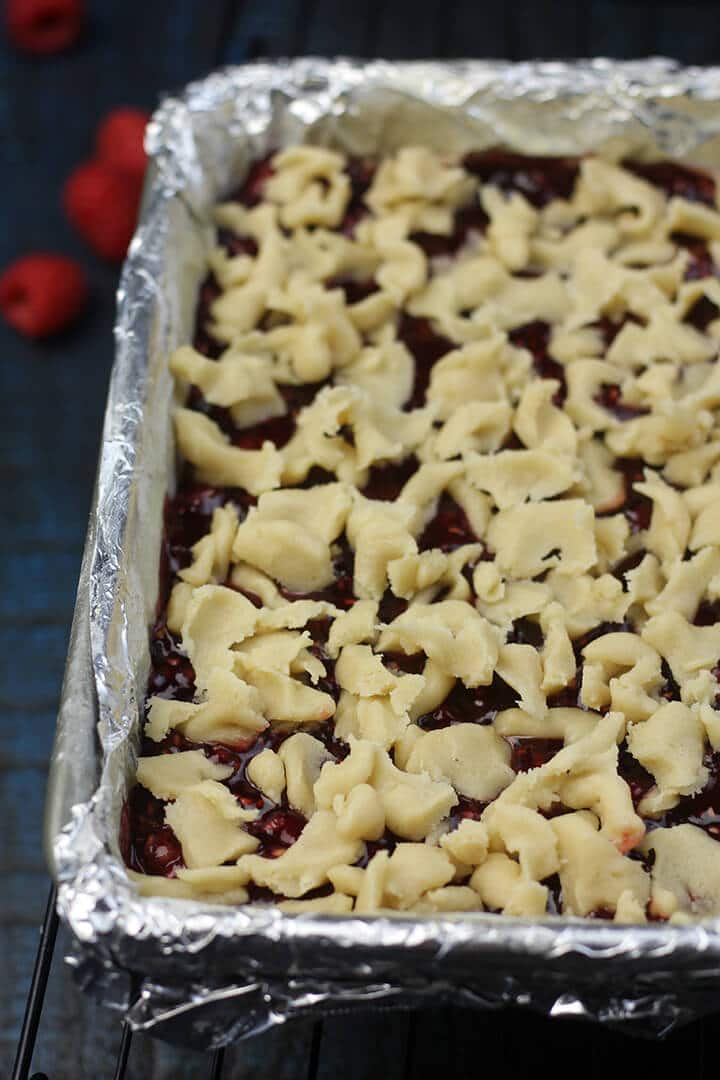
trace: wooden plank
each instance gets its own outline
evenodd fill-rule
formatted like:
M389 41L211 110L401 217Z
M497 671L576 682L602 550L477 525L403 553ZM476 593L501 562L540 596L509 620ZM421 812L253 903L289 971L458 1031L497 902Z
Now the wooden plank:
M24 873L43 870L42 841L42 823L37 810L42 808L44 797L44 776L42 771L33 769L21 769L6 772L3 776L2 788L0 792L0 810L4 827L0 831L0 864L6 872L18 871ZM45 889L41 887L38 912L42 907Z
M376 14L378 19L374 47L374 55L395 59L431 58L436 55L438 40L445 17L441 3L434 0L421 5L414 0L398 0L394 3L382 5Z
M405 1067L406 1080L437 1080L438 1076L458 1077L455 1041L452 1036L452 1010L445 1008L421 1010L411 1017Z
M93 305L78 328L46 344L29 343L0 324L0 394L5 405L0 433L0 479L8 515L2 535L0 565L3 724L0 739L0 806L4 824L0 850L3 886L0 902L0 955L4 964L0 995L0 1074L8 1075L29 981L47 884L43 870L40 837L45 782L42 771L50 749L82 543L88 514L113 344L111 335L117 270L98 261L65 220L60 205L60 188L71 169L91 153L96 122L108 108L124 103L152 107L162 89L177 85L213 66L219 5L146 5L142 17L122 0L98 0L90 6L91 24L81 44L66 54L29 61L4 45L0 47L0 166L7 212L0 238L0 267L28 250L58 250L80 259L92 283ZM36 1065L53 1077L112 1076L119 1029L117 1017L78 995L61 963L56 962L41 1030Z
M717 64L720 59L720 29L717 7L714 3L665 3L658 14L659 20L657 39L657 51L663 55L672 56L685 63L694 64Z
M608 1071L614 1071L637 1075L641 1069L644 1075L664 1073L670 1075L677 1071L688 1077L699 1077L703 1075L703 1054L704 1028L701 1022L683 1027L663 1040L641 1040L616 1030L593 1028L589 1031L588 1060L593 1080L607 1079Z
M312 1029L311 1022L292 1022L237 1044L226 1051L223 1072L223 1080L255 1080L266 1077L275 1080L305 1080L307 1059ZM127 1080L202 1080L210 1075L211 1054L174 1047L139 1033L134 1037L130 1057ZM73 1080L69 1075L57 1080Z
M648 2L618 4L609 0L590 0L583 8L583 16L587 30L588 51L593 55L617 58L636 58L655 54L659 51L658 24L661 13L660 5Z
M330 56L340 55L364 57L372 55L374 45L377 10L375 3L366 0L348 5L339 5L336 0L316 0L312 19L308 27L304 51L311 55Z
M36 550L23 549L3 552L0 562L0 620L7 621L11 620L19 625L37 622L66 624L72 614L75 590L74 582L79 572L79 565L76 550ZM22 589L17 586L22 581Z
M408 1013L396 1011L382 1012L365 1012L327 1018L323 1025L317 1080L336 1080L340 1076L345 1080L366 1080L371 1077L380 1077L384 1080L403 1080L405 1073L405 1060L410 1020Z
M305 35L309 27L308 5L300 0L274 0L273 4L264 0L248 0L240 8L235 17L230 23L226 39L221 45L221 58L223 63L238 63L260 57L294 56L305 50Z
M583 30L585 5L572 0L549 0L541 6L531 0L508 5L509 17L507 21L508 49L507 55L514 60L566 58L586 54L586 49Z
M442 8L439 30L440 55L462 58L506 58L509 54L509 35L510 5L479 5L476 0L454 0Z
M92 1077L101 1080L112 1078L120 1030L118 1014L100 1007L92 998L79 992L73 983L70 971L61 959L68 947L68 940L65 930L60 931L33 1064L34 1070L45 1072L51 1080L79 1080ZM10 1062L14 1047L13 1030L19 1026L22 1006L29 981L27 958L33 954L37 939L37 929L28 927L13 931L8 952L8 983L15 982L18 992L10 997L9 1009L1 998L0 1015L12 1017L10 1027L0 1026L0 1062Z
M69 626L50 624L46 626L32 625L28 626L10 625L4 628L3 635L5 654L0 670L5 676L0 687L0 709L14 708L25 715L36 710L51 709L56 704L64 663L69 632Z
M450 1014L449 1037L453 1047L454 1061L454 1075L459 1078L472 1077L476 1074L478 1061L487 1058L491 1060L502 1060L504 1051L504 1041L506 1029L506 1015L510 1016L515 1015L504 1011L487 1011L464 1009L453 1009Z
M3 722L0 728L0 771L13 770L19 768L45 769L53 738L56 720L55 701L50 708L37 710L3 709ZM0 785L4 782L0 777Z
M547 1019L528 1010L508 1009L491 1015L489 1031L495 1054L502 1057L508 1075L515 1080L534 1080L544 1064L551 1062L555 1080L577 1080L578 1061L585 1061L588 1035L593 1026L571 1020ZM470 1017L466 1017L458 1029L457 1043L461 1045L472 1038ZM463 1051L466 1062L472 1053L466 1049Z

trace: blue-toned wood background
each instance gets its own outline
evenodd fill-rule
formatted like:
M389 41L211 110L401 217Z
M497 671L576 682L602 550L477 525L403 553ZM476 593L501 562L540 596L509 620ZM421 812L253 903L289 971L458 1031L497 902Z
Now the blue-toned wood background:
M345 54L396 58L468 56L518 58L602 55L627 58L663 53L691 63L720 63L720 22L717 3L653 3L630 0L548 0L544 2L457 0L88 0L89 24L81 42L67 54L34 60L19 56L0 38L0 165L3 223L0 233L0 268L24 251L50 249L76 256L87 269L94 291L92 311L76 330L46 345L30 344L0 325L0 547L0 1013L0 1076L9 1073L47 889L41 851L41 824L45 777L93 479L112 348L111 330L116 272L90 255L64 219L58 202L62 180L91 150L93 128L107 110L121 103L152 108L159 96L218 65L264 56ZM491 1068L517 1080L551 1067L556 1078L604 1077L613 1069L651 1073L665 1065L687 1077L709 1074L712 1021L690 1026L661 1047L639 1043L573 1020L548 1022L517 1010L491 1015L441 1009L413 1016L380 1014L326 1021L313 1049L319 1054L318 1077L349 1080L479 1076ZM33 1066L55 1080L112 1077L119 1036L118 1019L79 995L60 963L61 938ZM279 1030L231 1050L224 1076L297 1080L308 1075L313 1028L302 1024ZM207 1075L207 1058L136 1038L128 1074L134 1080L180 1080Z

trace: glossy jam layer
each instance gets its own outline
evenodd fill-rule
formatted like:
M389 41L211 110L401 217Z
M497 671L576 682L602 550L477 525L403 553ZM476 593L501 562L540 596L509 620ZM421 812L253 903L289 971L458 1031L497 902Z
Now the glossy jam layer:
M242 518L256 500L240 489L219 489L196 483L191 469L185 468L176 494L166 502L157 620L151 633L148 694L192 701L196 678L186 654L165 623L166 602L178 572L191 562L190 548L209 528L214 508L231 502ZM246 828L259 842L258 854L276 858L299 838L306 819L285 802L275 806L248 780L247 765L265 747L276 749L292 730L273 728L240 745L203 744L199 747L211 759L234 767L226 785L245 808L258 810L260 816ZM500 151L467 154L463 164L470 172L506 191L520 191L536 208L571 195L579 167L576 159L528 158ZM122 814L121 848L128 866L145 873L172 876L183 863L179 842L164 821L164 803L139 786L132 788ZM490 724L498 711L518 704L516 692L496 675L489 686L468 690L458 681L444 702L417 722L427 731L457 723ZM187 405L212 416L236 445L251 450L268 439L281 448L292 437L298 413L326 383L297 387L280 387L288 407L287 415L241 430L234 427L229 411L208 405L197 390L192 391ZM456 345L435 330L430 321L404 313L397 332L415 359L416 376L407 409L423 406L433 365ZM648 828L690 821L720 839L720 754L707 754L710 781L699 795L684 798L659 820L647 821ZM437 548L447 552L477 540L463 510L445 493L418 540L420 549ZM714 182L708 176L670 164L631 164L627 166L669 194L714 206ZM511 342L530 351L536 376L558 381L554 401L561 406L566 394L564 368L551 354L549 324L537 320L510 330ZM458 211L450 237L416 233L412 238L432 258L452 255L476 233L483 233L488 221L478 204ZM648 527L653 503L634 489L647 467L641 459L618 459L614 465L623 478L623 511L634 534ZM404 461L372 469L363 493L374 500L394 500L419 465L411 456ZM334 584L314 595L347 610L353 603L353 552L343 536L336 547ZM210 307L221 290L210 274L199 288L194 346L207 356L217 358L224 347L212 337ZM374 162L356 159L347 164L353 193L340 231L350 236L366 212L363 199L374 173ZM511 738L511 767L520 773L548 762L563 745L555 739ZM579 707L578 691L582 683L582 650L592 639L610 631L632 631L632 626L602 624L574 642L577 665L576 678L547 704ZM704 241L678 234L672 238L689 252L687 281L719 273ZM654 782L623 745L618 770L628 784L636 807ZM271 169L268 158L256 163L234 198L248 208L258 204ZM310 626L315 651L328 669L318 688L338 698L332 663L324 651L328 623L320 621ZM641 415L643 410L623 402L618 385L602 386L596 401L622 421ZM343 289L349 302L357 302L377 290L375 281L335 278L326 287ZM348 746L335 738L332 721L308 729L338 762L348 753ZM173 753L197 747L175 732L160 743L142 740L142 755ZM542 647L543 638L538 623L523 618L515 623L508 640ZM230 254L256 254L254 240L221 230L218 239ZM451 827L468 817L479 818L486 805L461 797L451 816ZM719 313L710 301L699 301L686 319L701 330ZM384 662L394 671L422 671L423 658L387 655ZM388 622L408 606L388 593L381 604L380 617ZM720 621L720 605L703 602L695 617L698 626ZM388 832L378 841L367 844L361 867L380 849L392 850L398 839ZM612 571L626 588L626 574L642 561L642 550L620 562ZM608 347L623 324L606 318L596 325ZM552 910L561 910L559 879L549 879ZM663 695L674 701L680 695L668 670ZM315 470L303 486L334 479ZM253 888L251 899L273 899L267 890ZM523 447L516 436L507 446ZM597 911L595 917L610 917L610 912ZM259 597L246 594L258 606Z

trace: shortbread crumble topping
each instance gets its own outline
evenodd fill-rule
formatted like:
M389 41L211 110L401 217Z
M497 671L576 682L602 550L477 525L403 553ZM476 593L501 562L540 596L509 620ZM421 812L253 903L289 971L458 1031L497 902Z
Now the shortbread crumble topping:
M330 150L298 145L256 164L239 192L216 208L217 241L200 294L196 338L169 359L183 397L174 422L185 471L167 506L162 585L141 757L124 815L120 845L141 893L236 903L273 901L287 912L492 912L536 918L555 913L638 923L651 919L687 920L720 914L720 713L717 706L720 653L720 219L712 177L676 165L528 158L492 151L450 161L422 147L406 147L380 162L352 159Z

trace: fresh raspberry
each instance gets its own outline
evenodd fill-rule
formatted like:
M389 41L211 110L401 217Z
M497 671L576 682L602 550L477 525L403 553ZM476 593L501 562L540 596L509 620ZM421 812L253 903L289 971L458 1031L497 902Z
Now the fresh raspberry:
M112 261L122 261L125 255L135 227L141 190L141 178L120 172L102 161L92 160L77 167L66 182L63 193L63 205L70 221L93 249L101 256Z
M46 337L64 329L78 317L87 302L88 291L84 273L77 263L63 256L46 253L26 255L15 261L0 276L0 312L12 327L26 336L37 338Z
M7 0L6 19L9 36L16 47L25 51L38 54L49 54L66 49L76 41L83 26L85 11L84 0Z
M146 168L147 160L143 143L145 129L150 118L149 114L142 110L128 107L121 107L109 112L98 128L96 139L97 155L99 159L118 170L142 177Z

